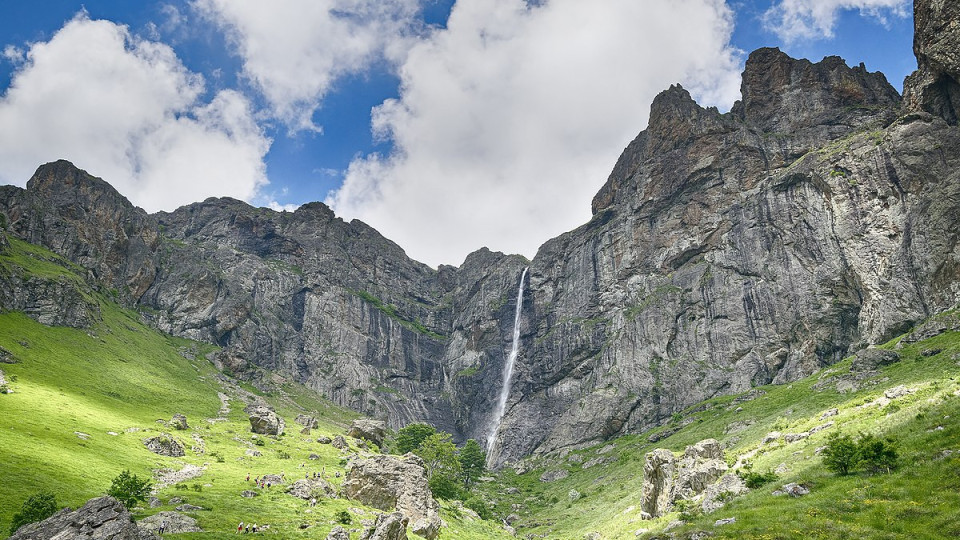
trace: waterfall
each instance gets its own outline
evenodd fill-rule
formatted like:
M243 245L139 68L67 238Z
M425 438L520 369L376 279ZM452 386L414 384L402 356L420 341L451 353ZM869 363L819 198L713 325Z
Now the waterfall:
M491 454L501 422L505 412L506 404L509 395L512 376L516 359L519 353L521 316L523 303L524 280L529 268L524 268L521 276L517 294L511 350L504 367L502 378L502 384L492 421L488 430L486 449L489 456Z

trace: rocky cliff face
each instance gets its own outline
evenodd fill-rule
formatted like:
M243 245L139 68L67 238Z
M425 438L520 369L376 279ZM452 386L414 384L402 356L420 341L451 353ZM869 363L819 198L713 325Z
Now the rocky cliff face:
M771 382L788 382L905 329L916 321L960 302L960 254L956 242L960 211L960 139L956 111L958 13L951 3L917 1L917 53L921 69L908 80L905 104L883 76L829 57L818 63L793 59L775 49L759 49L746 61L741 99L728 114L700 107L680 85L664 91L652 104L649 125L625 150L594 200L592 221L545 244L532 262L481 249L459 266L431 269L406 257L402 249L360 221L344 222L319 202L282 214L229 199L214 199L151 216L127 202L107 184L61 161L41 167L25 189L0 188L0 209L9 235L41 244L87 269L89 284L111 291L165 331L221 345L216 361L224 369L257 381L265 367L298 379L338 403L386 420L394 428L413 420L429 421L461 438L484 438L499 391L503 364L510 348L517 285L524 267L530 266L521 321L521 350L493 458L497 463L650 427L699 400ZM0 273L5 288L24 292L0 295L4 308L19 309L48 294Z

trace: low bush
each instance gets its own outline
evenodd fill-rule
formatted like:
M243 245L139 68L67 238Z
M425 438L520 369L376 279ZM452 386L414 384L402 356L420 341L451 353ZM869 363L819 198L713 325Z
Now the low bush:
M49 493L38 493L29 497L23 504L20 511L13 515L9 534L13 535L20 527L24 525L41 521L51 516L58 511L58 507L55 496Z

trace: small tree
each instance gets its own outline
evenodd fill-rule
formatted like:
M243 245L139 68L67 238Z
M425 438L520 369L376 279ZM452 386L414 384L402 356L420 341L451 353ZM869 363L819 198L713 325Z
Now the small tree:
M871 434L865 434L861 433L857 444L859 453L860 463L873 472L889 472L897 466L898 456L895 445L891 439L882 440Z
M452 435L445 432L438 432L426 438L414 452L417 455L423 459L427 467L428 475L432 477L438 473L443 473L455 478L460 475L460 465L456 455L456 447L452 441Z
M149 494L152 486L150 479L141 479L137 476L131 474L129 470L125 470L112 480L112 484L107 494L115 498L128 508L132 508L139 502L144 502Z
M27 524L41 521L53 515L58 510L58 506L55 496L49 493L37 493L29 497L23 504L20 511L13 515L9 534L12 535L22 526Z
M437 472L431 476L428 483L431 491L434 497L447 500L461 499L463 496L457 480L446 472Z
M464 445L459 451L457 456L461 469L461 475L465 487L469 489L474 482L485 472L486 453L482 449L477 441L473 439L468 439Z
M849 435L842 435L838 433L832 433L828 439L826 447L822 452L823 462L827 469L836 473L842 476L847 475L854 469L859 461L859 455L858 446Z
M436 434L436 430L434 427L424 423L412 423L398 430L394 443L394 452L401 455L414 451L419 448L423 441L432 435Z

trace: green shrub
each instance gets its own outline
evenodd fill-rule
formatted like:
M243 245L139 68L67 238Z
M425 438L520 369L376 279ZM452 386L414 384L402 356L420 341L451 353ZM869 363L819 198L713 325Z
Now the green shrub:
M738 474L744 481L746 486L750 489L755 489L774 481L778 478L777 474L771 471L761 473L750 470L746 471L739 471Z
M253 443L258 446L265 446L265 442L262 438L258 438L253 440Z
M344 525L348 525L352 523L352 518L350 513L346 510L341 510L335 513L335 520L339 523Z
M131 474L129 470L125 470L112 480L112 484L107 494L115 498L123 504L127 509L134 507L136 503L145 501L151 490L151 481L148 479L140 479L138 476Z
M429 480L429 486L434 496L439 499L452 500L462 498L461 490L457 481L454 477L444 474L434 474Z
M853 441L852 437L846 434L833 433L829 437L826 447L822 453L824 466L829 470L836 473L841 476L850 474L857 464L859 460L859 454L857 444Z
M486 520L492 518L492 513L488 505L481 497L474 496L469 498L464 502L464 506L472 510L478 514L480 518Z
M27 524L41 521L53 515L58 510L58 506L55 496L50 493L37 493L29 497L23 504L20 511L13 515L9 534L12 535L22 526Z
M882 440L870 434L861 434L858 443L858 447L860 464L872 472L889 472L897 466L898 456L895 445L891 439Z

